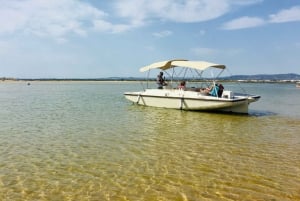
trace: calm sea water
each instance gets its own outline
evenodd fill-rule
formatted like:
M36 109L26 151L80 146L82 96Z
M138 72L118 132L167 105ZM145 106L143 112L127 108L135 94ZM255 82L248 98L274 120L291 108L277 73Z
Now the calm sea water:
M250 115L239 115L192 112L137 106L130 103L123 96L123 92L141 89L140 83L112 82L32 82L29 86L23 82L1 82L0 90L0 200L55 200L59 201L68 200L181 200L185 201L206 200L262 200L283 201L300 200L300 89L290 84L242 84L243 88L251 93L262 95L262 100L251 105ZM237 84L225 83L226 88L238 88Z

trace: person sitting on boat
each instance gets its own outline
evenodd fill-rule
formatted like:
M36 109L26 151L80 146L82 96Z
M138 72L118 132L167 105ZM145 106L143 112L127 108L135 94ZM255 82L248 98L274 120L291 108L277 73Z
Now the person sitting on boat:
M204 88L200 88L200 93L205 95L209 95L210 90L211 92L212 86L211 86Z
M218 97L218 94L219 88L218 84L215 84L211 86L203 89L200 89L200 93L207 95L215 96Z
M211 89L209 93L209 95L213 96L218 97L218 94L219 88L218 84L214 84L214 85Z
M186 82L185 81L181 81L178 87L178 89L185 90L186 86Z
M156 80L158 85L158 89L162 89L164 85L165 86L168 84L165 82L165 78L163 76L163 72L160 72L157 76L157 80Z

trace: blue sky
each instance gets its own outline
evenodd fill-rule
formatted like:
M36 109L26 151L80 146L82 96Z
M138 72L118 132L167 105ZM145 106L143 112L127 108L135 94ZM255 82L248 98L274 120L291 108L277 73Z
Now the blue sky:
M0 0L0 77L33 78L95 78L121 76L144 76L137 69L153 62L177 58L182 58L192 60L201 60L224 64L229 68L231 74L257 74L300 73L300 0L282 0L278 1L270 0L111 0L107 1L101 0Z

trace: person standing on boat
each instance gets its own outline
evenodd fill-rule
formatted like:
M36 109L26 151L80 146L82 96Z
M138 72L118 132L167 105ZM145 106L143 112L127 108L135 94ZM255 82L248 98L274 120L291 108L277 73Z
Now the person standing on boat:
M162 89L164 85L165 86L168 84L165 82L165 78L163 76L163 72L160 72L157 76L157 80L156 80L158 85L158 89Z

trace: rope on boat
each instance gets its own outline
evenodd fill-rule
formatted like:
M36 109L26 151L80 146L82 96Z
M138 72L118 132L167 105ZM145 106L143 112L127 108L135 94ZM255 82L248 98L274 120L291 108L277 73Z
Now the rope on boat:
M244 94L248 95L245 89L242 87L239 81L236 82ZM226 71L230 74L228 75L233 76L233 74L229 71L230 70L226 68ZM248 97L250 96L246 96Z

